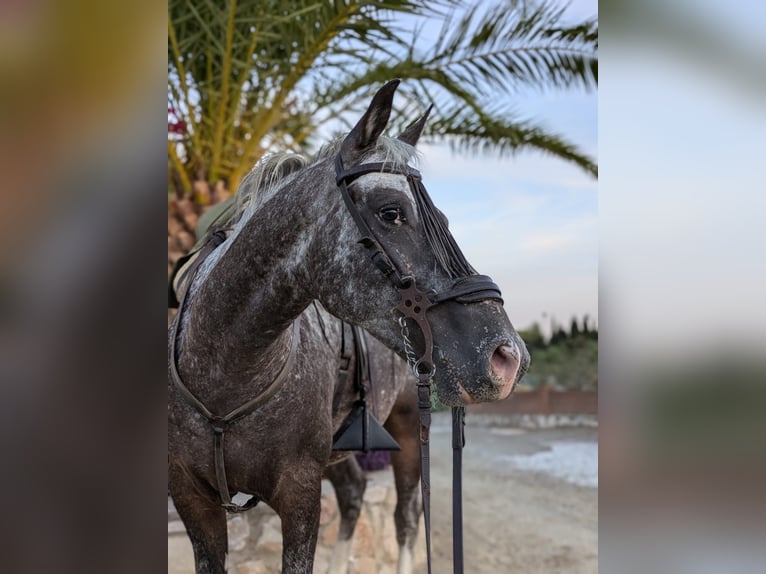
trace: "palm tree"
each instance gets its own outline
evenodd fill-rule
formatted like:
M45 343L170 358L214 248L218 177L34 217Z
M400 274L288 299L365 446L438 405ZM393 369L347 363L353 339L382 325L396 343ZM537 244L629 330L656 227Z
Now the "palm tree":
M424 139L449 142L462 151L490 150L504 154L533 148L574 163L596 177L596 163L563 137L550 132L533 121L519 119L505 103L508 95L521 88L595 89L597 82L597 20L593 18L571 25L563 24L563 9L548 2L534 3L521 0L500 0L494 4L448 0L169 0L168 55L169 264L192 246L197 219L207 206L228 196L251 166L267 152L278 149L311 152L320 126L342 121L346 112L362 108L373 90L392 77L402 78L394 121L417 117L431 102L435 105ZM425 50L417 40L422 32L435 24L441 27L437 42Z

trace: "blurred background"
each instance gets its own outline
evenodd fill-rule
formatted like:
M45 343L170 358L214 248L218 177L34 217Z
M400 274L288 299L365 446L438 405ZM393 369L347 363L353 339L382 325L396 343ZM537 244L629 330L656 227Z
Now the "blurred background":
M603 573L639 569L665 572L760 571L763 562L764 394L764 171L764 5L758 1L685 0L673 3L608 1L599 3L598 144L594 135L595 77L579 60L547 56L503 76L491 61L454 73L467 94L445 88L416 64L431 64L434 77L444 66L434 45L462 60L475 33L444 34L429 21L419 29L400 8L391 20L407 33L391 39L385 29L349 29L343 33L381 48L362 51L382 80L393 74L406 79L395 118L410 122L432 101L438 109L423 156L429 190L454 220L463 208L451 209L452 196L488 194L489 182L456 191L436 179L446 162L493 157L492 171L520 201L502 208L496 221L512 238L496 249L508 259L495 271L481 249L466 252L480 270L502 279L511 318L545 359L530 371L528 383L599 387L599 567ZM343 75L328 72L277 99L286 76L270 62L274 80L255 92L262 99L247 109L285 120L272 135L246 138L234 106L239 58L229 59L228 87L206 101L198 87L174 101L172 90L184 91L173 64L174 54L190 48L171 36L187 25L187 39L206 34L195 22L215 28L221 55L227 53L228 19L207 17L215 3L100 5L76 1L39 0L0 6L2 249L0 253L0 399L3 459L3 550L8 571L152 571L166 568L165 525L164 384L165 273L161 264L161 233L168 230L168 263L182 250L174 243L207 205L233 191L238 174L256 155L231 167L232 142L259 154L278 144L303 152L343 128L343 119L374 90L375 79L338 56ZM596 15L596 5L573 3L559 16L562 41L585 42L584 55L595 52L594 28L576 26ZM192 108L201 106L226 121L203 126L208 144L192 147ZM595 381L586 366L568 367L561 356L590 354L597 329L601 364ZM535 277L525 297L518 293L546 252L559 254L548 282ZM403 62L382 52L386 45L403 49L421 37L430 39ZM540 224L532 215L555 215L539 238L515 227ZM599 299L595 306L595 259L577 260L576 253L592 254L598 230ZM301 107L324 95L349 109ZM481 3L471 21L480 24L495 4ZM224 59L210 58L211 75L223 79ZM506 32L513 26L505 11L490 20ZM596 212L595 156L599 169L597 224L587 220ZM200 13L177 16L176 11L191 4ZM529 189L514 177L547 183ZM578 112L562 103L568 99L583 100ZM451 2L426 8L448 14ZM580 339L583 353L566 350ZM568 228L566 214L582 216ZM174 214L181 228L170 234Z
M760 301L766 285L763 251L766 238L761 216L764 206L763 134L766 123L766 43L763 35L766 7L762 2L679 1L674 3L609 1L600 3L601 82L599 88L599 228L600 378L600 566L602 571L755 572L762 569L764 528L762 517L766 419L761 415L764 403L766 310Z

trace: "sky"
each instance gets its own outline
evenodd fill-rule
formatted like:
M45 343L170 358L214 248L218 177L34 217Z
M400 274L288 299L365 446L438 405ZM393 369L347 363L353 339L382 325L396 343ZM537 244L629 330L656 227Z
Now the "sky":
M510 159L453 153L447 145L420 144L419 148L423 157L421 165L425 184L435 203L449 218L451 231L471 263L480 273L490 275L501 288L509 316L516 327L522 329L537 321L547 333L553 317L559 324L569 325L572 317L589 316L592 325L598 321L598 206L597 181L580 169L561 160L534 152L524 152ZM522 94L512 102L524 117L530 117L577 144L582 151L597 159L597 94L580 91ZM597 2L583 1L570 5L570 14L580 18L597 15Z
M762 0L738 2L736 11L725 0L707 0L690 7L688 0L673 7L687 10L681 22L707 21L713 30L707 37L675 34L651 36L651 31L610 28L600 37L602 47L599 116L599 140L601 144L600 196L601 274L602 307L619 320L610 339L622 349L648 349L655 355L724 347L745 339L757 347L762 358L766 323L764 251L766 244L766 174L765 166L766 100L766 37L763 33L766 5Z

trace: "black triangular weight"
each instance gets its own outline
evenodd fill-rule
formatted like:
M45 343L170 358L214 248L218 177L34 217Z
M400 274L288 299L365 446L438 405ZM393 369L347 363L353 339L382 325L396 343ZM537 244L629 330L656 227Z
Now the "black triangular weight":
M368 452L372 450L377 451L397 451L401 449L398 444L393 438L367 410L365 400L356 402L350 414L333 437L333 451L357 451Z
M362 444L361 436L362 434L362 418L364 415L364 410L362 401L357 401L349 414L333 437L333 450L360 450L357 446ZM359 437L357 441L356 437Z
M373 416L369 414L368 447L364 452L371 451L397 451L401 450L397 442Z

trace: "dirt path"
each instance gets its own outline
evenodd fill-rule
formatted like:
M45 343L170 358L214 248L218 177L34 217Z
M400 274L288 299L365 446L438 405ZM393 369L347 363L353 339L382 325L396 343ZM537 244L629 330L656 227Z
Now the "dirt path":
M552 445L596 447L597 429L559 429L526 431L514 428L481 426L483 417L475 416L472 421L469 413L467 432L467 445L464 455L464 504L465 572L472 574L522 573L527 574L565 572L569 574L597 573L598 514L598 488L575 485L544 472L519 469L510 457L547 453ZM449 418L440 412L434 421L432 445L432 518L435 573L452 572L451 521L451 450ZM570 460L576 471L585 464L585 471L594 472L591 460Z

